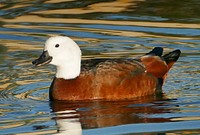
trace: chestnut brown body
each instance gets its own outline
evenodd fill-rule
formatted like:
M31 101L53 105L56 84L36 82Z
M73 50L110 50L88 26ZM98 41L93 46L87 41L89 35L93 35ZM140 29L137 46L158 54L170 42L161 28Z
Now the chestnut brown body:
M173 54L176 53L176 56L170 57L165 60L165 56L158 56L154 54L152 55L145 55L140 57L136 59L100 59L88 60L82 61L81 73L78 77L73 79L67 80L60 78L54 78L50 88L50 100L91 100L95 99L116 100L128 99L138 97L157 94L162 92L161 88L164 81L169 70L178 58L180 54L180 50L175 50Z
M116 100L130 98L138 97L155 94L160 87L158 86L160 85L156 77L150 73L146 72L144 67L136 61L131 61L123 62L119 60L116 61L112 60L113 61L107 61L100 63L96 67L89 70L83 70L77 78L73 79L67 80L60 78L54 78L50 90L51 99L62 100L84 100L99 99Z

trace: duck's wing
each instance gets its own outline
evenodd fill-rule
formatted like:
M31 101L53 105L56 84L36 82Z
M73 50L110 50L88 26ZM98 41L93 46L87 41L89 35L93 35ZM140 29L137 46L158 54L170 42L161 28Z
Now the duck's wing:
M101 97L109 99L119 99L137 97L154 94L160 87L161 86L158 80L155 76L151 74L146 72L146 70L143 64L142 64L136 60L130 59L108 59L100 60L95 59L95 60L84 61L82 66L86 65L90 67L91 68L85 68L80 76L81 79L86 78L86 76L91 79L85 79L85 83L90 84L91 89L96 97Z
M145 68L143 64L138 61L134 59L129 59L117 58L109 59L103 58L105 59L97 59L83 60L81 64L82 65L81 67L82 71L89 71L91 70L97 72L106 72L111 71L113 72L117 70L123 71L123 70L131 72L134 72L136 70L140 70L145 71Z

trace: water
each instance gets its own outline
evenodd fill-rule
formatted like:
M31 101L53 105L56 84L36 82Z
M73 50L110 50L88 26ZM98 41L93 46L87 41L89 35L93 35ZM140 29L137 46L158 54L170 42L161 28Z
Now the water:
M103 0L93 1L61 0L32 1L20 0L14 1L1 0L0 3L0 134L16 134L20 135L27 134L82 134L86 135L135 134L200 134L200 73L199 67L200 59L200 21L199 10L200 2L196 0L184 1L173 1L167 0L163 1L143 0ZM83 52L83 59L117 57L135 57L150 51L153 47L158 46L164 47L166 52L177 48L181 49L182 54L179 60L172 69L163 88L164 96L156 97L148 97L127 101L110 102L104 101L80 102L54 102L52 103L48 101L48 89L53 77L55 73L55 68L51 65L38 68L32 68L31 61L38 57L42 51L44 42L48 37L53 35L67 35L74 39L80 46Z

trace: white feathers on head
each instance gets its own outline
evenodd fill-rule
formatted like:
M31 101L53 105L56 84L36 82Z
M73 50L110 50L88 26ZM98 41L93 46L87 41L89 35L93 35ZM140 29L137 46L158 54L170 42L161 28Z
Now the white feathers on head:
M47 40L45 44L44 51L48 51L50 57L51 56L52 58L52 62L51 60L50 64L57 66L57 71L56 76L57 78L72 79L76 77L80 74L81 60L81 51L79 47L71 38L64 36L54 36L56 37L51 37Z

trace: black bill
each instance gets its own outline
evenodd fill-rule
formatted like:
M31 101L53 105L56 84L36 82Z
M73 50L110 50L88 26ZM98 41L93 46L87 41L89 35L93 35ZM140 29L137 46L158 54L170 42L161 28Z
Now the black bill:
M49 55L48 51L43 51L43 52L38 59L37 59L33 61L32 60L32 64L36 66L40 66L50 63L52 61L52 57L50 56Z

